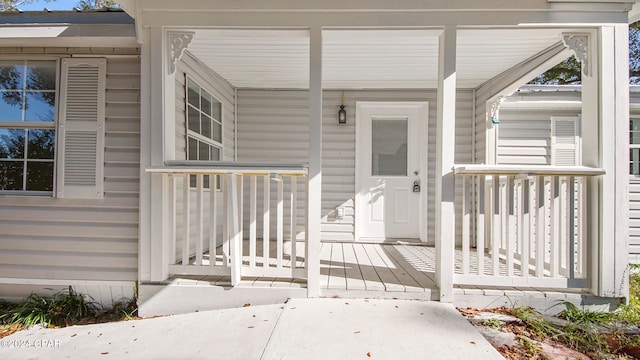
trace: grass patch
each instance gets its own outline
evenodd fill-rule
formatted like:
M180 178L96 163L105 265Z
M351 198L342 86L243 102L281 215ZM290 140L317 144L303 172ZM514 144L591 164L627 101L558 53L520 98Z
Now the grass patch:
M612 356L625 356L631 349L640 347L640 338L636 335L630 335L626 332L632 327L640 327L640 273L631 273L630 278L630 296L628 305L622 305L616 312L594 311L580 308L569 302L562 302L566 309L559 313L557 317L567 320L567 324L551 323L549 319L531 308L525 307L516 308L505 310L510 314L519 318L525 323L529 337L537 341L552 340L590 356L595 359L606 359Z
M32 294L25 299L15 304L5 304L0 318L1 323L12 325L17 324L21 324L25 327L41 324L45 326L67 326L73 324L82 318L96 313L98 307L92 302L86 301L83 295L76 293L70 286L67 292L58 292L49 297Z

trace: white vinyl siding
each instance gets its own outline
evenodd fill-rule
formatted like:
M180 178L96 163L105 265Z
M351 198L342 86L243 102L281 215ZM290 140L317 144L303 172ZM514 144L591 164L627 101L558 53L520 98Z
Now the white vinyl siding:
M69 198L102 198L104 189L104 143L106 59L80 58L62 60L59 121L58 126L58 137L57 196Z
M106 61L105 127L104 156L104 195L102 199L79 199L40 197L0 197L0 278L29 279L23 284L32 284L36 282L45 286L48 280L57 284L69 282L79 286L84 282L101 282L106 281L135 284L138 270L138 223L140 155L140 60L136 57L119 57L109 58L105 53ZM109 53L132 53L138 49L109 49ZM30 53L47 52L51 49L33 49ZM100 55L100 49L94 49L92 53ZM111 287L101 285L105 290Z
M354 241L355 156L355 101L429 101L429 116L428 183L424 190L428 192L428 242L434 241L435 156L435 126L437 98L435 90L360 90L356 91L345 91L345 103L347 112L347 125L339 125L337 121L337 111L341 102L342 91L323 91L323 156L322 241ZM238 161L287 162L306 163L308 159L308 91L238 90ZM456 163L467 163L471 161L472 137L472 91L459 91L458 96L456 131ZM338 220L335 211L338 206L344 208L344 216ZM459 200L462 194L460 184L457 185L457 195ZM301 207L297 215L304 216ZM458 229L462 226L458 218Z

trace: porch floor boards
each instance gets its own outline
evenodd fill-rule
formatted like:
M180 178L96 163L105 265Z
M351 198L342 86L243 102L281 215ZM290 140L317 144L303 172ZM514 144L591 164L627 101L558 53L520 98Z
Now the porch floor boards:
M438 289L435 280L436 254L434 247L421 244L391 243L360 243L322 242L320 253L320 280L321 296L388 298L395 297L405 299L437 299ZM306 288L306 279L263 278L243 276L241 286L269 288ZM216 286L231 287L229 276L175 275L170 280L202 281ZM283 267L290 267L292 259L290 241L284 241ZM305 250L303 241L297 241L296 265L303 268ZM270 241L270 252L268 260L271 267L276 267L276 241ZM457 248L455 256L455 274L462 274L462 251ZM477 252L469 252L470 264L469 274L477 274ZM257 239L256 267L263 267L262 241ZM472 286L455 286L458 293L475 293L484 291ZM249 241L243 241L243 266L249 266ZM222 250L219 246L215 253L216 264L222 266L223 262ZM492 265L490 257L485 254L485 273L490 274ZM203 256L203 266L209 265L210 255L207 251ZM499 270L501 275L506 275L506 268L501 258ZM505 290L521 291L514 287ZM191 264L195 263L193 258Z

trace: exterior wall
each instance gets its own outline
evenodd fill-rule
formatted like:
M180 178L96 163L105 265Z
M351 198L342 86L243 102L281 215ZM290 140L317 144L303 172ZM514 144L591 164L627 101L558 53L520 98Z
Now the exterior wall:
M499 112L500 123L497 127L498 134L497 155L497 164L514 164L547 165L551 164L551 117L558 116L579 116L581 112L580 104L581 98L580 92L572 91L544 91L542 92L518 92L507 99L503 104ZM534 106L535 102L544 102L549 106Z
M104 56L107 60L105 160L105 186L104 199L97 200L56 198L47 196L0 196L0 293L5 297L21 297L39 289L75 286L77 291L90 294L96 301L132 296L137 278L138 256L138 223L140 155L140 68L139 49L87 48L80 49L66 48L10 48L2 48L0 53L21 56L34 56L44 54Z
M323 108L323 158L322 241L354 241L355 153L355 133L356 101L429 101L428 154L428 180L424 190L428 192L428 241L433 243L435 211L433 205L435 194L435 144L436 90L357 90L344 92L348 118L346 125L338 125L336 115L341 101L342 91L324 91ZM308 91L238 90L238 161L289 162L306 163L308 159ZM472 91L459 91L458 96L456 131L457 163L467 163L471 162L472 144ZM345 208L345 215L341 220L336 217L336 207ZM461 198L461 189L458 185L458 198Z
M500 120L498 142L498 160L500 164L536 164L541 165L550 164L551 116L575 116L581 113L580 105L581 95L579 91L561 91L518 92L508 98L500 112ZM629 233L629 263L640 263L640 176L629 175L629 214L630 218ZM630 95L631 111L631 116L640 116L640 92L632 90ZM530 104L536 102L546 102L549 106L532 108Z

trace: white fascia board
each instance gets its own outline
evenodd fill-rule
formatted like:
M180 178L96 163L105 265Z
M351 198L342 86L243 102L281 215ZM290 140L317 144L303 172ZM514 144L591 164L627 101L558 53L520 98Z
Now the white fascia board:
M138 46L133 25L128 26L120 24L53 24L49 25L9 25L0 27L0 46L27 47L27 46L46 47L136 47Z

